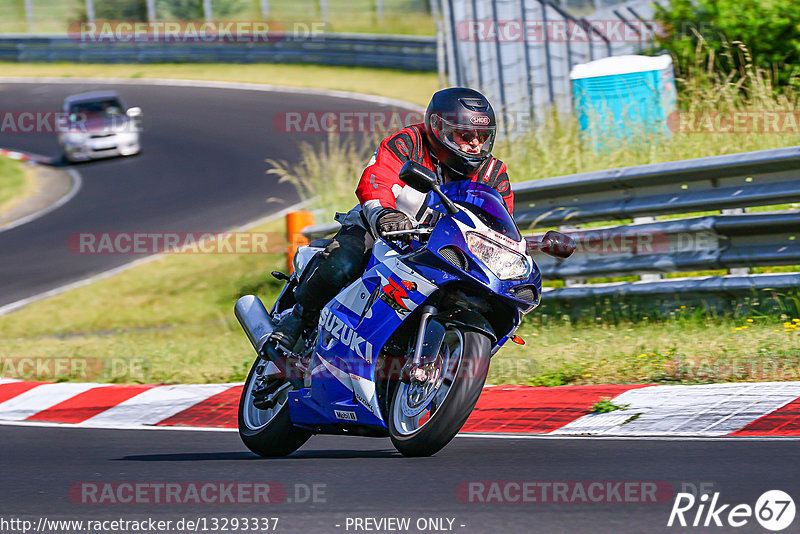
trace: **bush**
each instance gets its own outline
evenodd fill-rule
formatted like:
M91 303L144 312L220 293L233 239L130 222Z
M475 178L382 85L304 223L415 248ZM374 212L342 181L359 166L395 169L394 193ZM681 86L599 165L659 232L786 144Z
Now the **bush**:
M770 72L776 86L798 85L798 65L800 61L800 3L795 0L670 0L667 7L656 6L656 18L664 29L658 39L658 44L676 56L678 73L682 77L689 77L700 62L699 54L706 55L701 49L707 44L715 54L714 67L724 74L733 70L743 72L752 61L755 68ZM740 42L746 45L752 58L739 47Z
M95 16L97 20L116 20L147 21L147 8L145 0L118 0L114 2L95 2Z

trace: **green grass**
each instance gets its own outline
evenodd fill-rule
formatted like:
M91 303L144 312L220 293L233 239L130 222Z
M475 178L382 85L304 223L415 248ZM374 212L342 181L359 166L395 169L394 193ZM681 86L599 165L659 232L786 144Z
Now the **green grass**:
M384 17L381 22L377 17L374 0L328 0L328 17L324 20L320 12L318 0L269 0L269 21L280 23L283 27L290 28L292 23L326 22L327 31L340 32L433 35L435 31L433 20L428 11L429 0L384 0ZM81 0L33 0L33 31L39 33L45 32L66 33L69 23L81 20L85 15L85 3ZM23 0L0 0L0 32L29 32L29 26L26 18ZM215 20L238 20L242 21L263 20L259 0L239 0L233 3L235 7L227 13L215 12ZM120 20L125 17L113 13L103 14L101 2L96 2L95 8L99 19ZM162 11L156 14L160 20L174 17ZM199 10L197 18L203 19ZM140 12L139 17L143 17L146 13Z
M592 405L590 412L593 413L608 413L619 410L623 410L627 408L630 404L619 405L614 403L611 398L604 397Z
M267 274L274 270L285 270L285 254L168 254L113 276L30 305L0 318L0 360L19 357L83 359L106 362L124 360L137 364L130 366L143 371L132 374L105 374L91 377L101 381L136 382L212 382L242 379L242 368L255 356L232 313L233 302L242 294L253 293L262 297L266 303L273 301L282 284ZM276 221L251 231L285 232L283 221ZM63 379L70 377L34 376L24 378Z
M256 83L360 92L404 100L426 106L432 93L439 89L437 73L411 72L387 69L376 69L357 67L331 67L311 65L235 64L95 64L73 63L0 63L0 76L96 78L158 78Z
M29 176L29 170L25 168L25 164L5 157L0 157L0 213L4 212L33 189L33 183Z
M544 322L534 311L518 333L526 342L525 346L510 345L501 350L493 359L488 382L496 384L523 384L543 386L619 383L689 384L723 382L800 380L800 317L763 317L754 319L710 318L704 315L691 315L660 321L653 320L613 323L598 320L595 324L576 323L559 319Z

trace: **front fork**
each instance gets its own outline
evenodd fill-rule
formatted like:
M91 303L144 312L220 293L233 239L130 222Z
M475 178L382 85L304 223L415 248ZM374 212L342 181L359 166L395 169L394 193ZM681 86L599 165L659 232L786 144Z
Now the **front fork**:
M422 382L427 381L444 339L446 328L433 317L439 312L435 306L428 305L423 307L413 355L403 368L401 380L408 385L412 379Z

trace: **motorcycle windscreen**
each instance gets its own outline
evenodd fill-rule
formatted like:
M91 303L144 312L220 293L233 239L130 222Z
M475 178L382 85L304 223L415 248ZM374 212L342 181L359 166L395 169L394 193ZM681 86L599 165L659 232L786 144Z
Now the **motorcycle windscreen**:
M442 192L457 204L473 213L485 224L491 229L516 241L522 240L520 234L502 196L494 189L477 182L461 181L453 181L441 186ZM429 207L441 212L447 212L435 193L428 196Z

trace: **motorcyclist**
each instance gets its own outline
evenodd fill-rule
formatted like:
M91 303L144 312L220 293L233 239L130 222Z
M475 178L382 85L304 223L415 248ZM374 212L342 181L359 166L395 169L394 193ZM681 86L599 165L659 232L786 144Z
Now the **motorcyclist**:
M369 260L375 237L382 237L387 232L410 229L422 223L434 224L437 214L426 207L426 195L404 184L398 177L399 170L406 161L413 160L435 172L441 184L456 180L478 181L495 189L503 196L509 210L513 214L513 196L505 165L491 154L496 132L495 114L488 100L479 92L468 88L454 87L435 92L428 106L423 123L408 126L383 140L363 172L356 190L359 204L347 213L335 217L343 226L327 247L313 259L294 291L296 302L292 312L284 316L276 326L270 340L291 352L304 331L317 323L320 310L345 287L362 274Z

